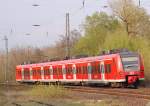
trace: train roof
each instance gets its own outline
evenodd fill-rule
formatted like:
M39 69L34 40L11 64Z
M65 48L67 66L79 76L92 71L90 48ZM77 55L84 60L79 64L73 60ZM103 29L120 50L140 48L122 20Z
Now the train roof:
M58 65L69 64L82 63L87 62L91 62L97 60L98 61L108 59L112 59L114 57L119 56L123 57L130 56L136 56L139 54L135 52L118 52L120 53L106 54L98 56L88 57L76 59L63 60L57 61L46 62L40 63L28 64L22 65L18 65L15 67L19 68L20 67L21 69L22 66L26 68L33 67L49 66L54 65Z
M77 59L71 59L67 60L55 61L49 62L37 63L31 64L19 65L15 66L18 67L18 68L23 66L24 67L28 68L31 67L46 66L50 65L48 66L52 65L56 65L69 64L82 63L87 62L91 62L96 60L99 61L105 59L110 59L120 54L108 54L110 55L105 55L99 56L89 57Z

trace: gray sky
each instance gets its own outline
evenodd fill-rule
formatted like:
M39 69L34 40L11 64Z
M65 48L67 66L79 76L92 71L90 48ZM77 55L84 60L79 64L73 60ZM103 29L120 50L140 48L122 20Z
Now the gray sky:
M84 22L86 15L90 15L96 11L105 11L109 12L109 8L103 8L103 6L108 5L106 0L85 0L85 7L81 9L83 0L0 0L0 38L4 37L3 36L3 35L7 35L9 40L9 48L15 47L18 46L30 46L39 47L46 46L54 44L57 39L58 41L58 35L63 34L65 34L65 13L68 12L70 13L70 23L71 29L79 29L79 26ZM141 0L141 5L147 9L148 11L150 6L149 0ZM4 50L4 41L0 39L0 50ZM39 24L42 26L37 27L33 27L34 24ZM38 4L41 6L35 7L31 6L34 4ZM30 36L25 34L30 33ZM47 33L48 31L48 35L47 37ZM10 30L12 29L13 31Z

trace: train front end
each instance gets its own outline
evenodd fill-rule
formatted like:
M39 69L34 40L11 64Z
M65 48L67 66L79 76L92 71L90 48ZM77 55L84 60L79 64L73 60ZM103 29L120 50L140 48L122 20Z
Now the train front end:
M141 69L141 64L142 66L140 56L138 53L130 52L126 52L124 53L120 53L122 64L125 77L126 82L125 83L126 86L132 86L136 88L138 87L139 83L139 82L141 78L144 79L144 70Z

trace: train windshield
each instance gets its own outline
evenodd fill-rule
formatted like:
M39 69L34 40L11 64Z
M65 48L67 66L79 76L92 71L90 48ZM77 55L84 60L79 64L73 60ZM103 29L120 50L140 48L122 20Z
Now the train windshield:
M138 55L134 55L133 57L133 55L131 56L127 55L129 56L122 56L122 61L123 67L125 71L138 71L139 69L139 56Z

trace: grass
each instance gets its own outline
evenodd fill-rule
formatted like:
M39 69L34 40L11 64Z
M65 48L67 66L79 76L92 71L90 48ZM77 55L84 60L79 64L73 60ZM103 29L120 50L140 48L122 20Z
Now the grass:
M33 87L28 93L29 95L39 97L44 97L42 98L46 97L57 98L67 96L67 92L65 88L61 86L47 85L48 86L42 85L38 85L37 87L37 85Z

